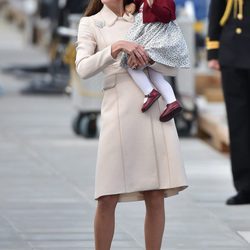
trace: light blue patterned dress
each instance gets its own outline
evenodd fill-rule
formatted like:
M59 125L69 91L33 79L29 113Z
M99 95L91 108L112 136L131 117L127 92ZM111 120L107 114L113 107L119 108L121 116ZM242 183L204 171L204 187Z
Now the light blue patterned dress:
M127 34L126 40L135 42L143 46L149 55L150 58L156 62L163 64L170 67L179 68L189 68L190 64L187 46L181 30L176 21L171 21L168 23L163 23L159 22L153 23L143 23L143 15L141 11L142 7L141 5L140 12L135 15L135 21L133 25L129 30ZM127 63L128 55L124 52L121 59L121 66L127 69Z

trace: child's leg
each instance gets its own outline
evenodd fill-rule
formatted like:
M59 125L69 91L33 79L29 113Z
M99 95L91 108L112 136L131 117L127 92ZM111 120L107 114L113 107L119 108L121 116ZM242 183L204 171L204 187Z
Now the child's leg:
M144 74L143 70L134 70L130 68L127 69L129 74L132 78L136 84L141 90L144 94L144 95L148 95L153 89L153 87L149 79L145 73Z
M148 68L149 76L151 80L154 85L158 90L159 91L166 102L168 104L172 103L176 101L176 98L173 90L169 82L166 80L165 79L162 74L150 68Z

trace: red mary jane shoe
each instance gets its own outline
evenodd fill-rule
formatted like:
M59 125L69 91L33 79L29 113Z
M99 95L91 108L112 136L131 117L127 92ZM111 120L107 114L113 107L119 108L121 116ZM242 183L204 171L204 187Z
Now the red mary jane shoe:
M161 95L157 90L153 89L149 94L145 96L146 100L143 105L141 109L142 112L146 112L153 104Z
M170 120L180 113L182 110L181 104L177 100L172 103L168 104L167 105L166 109L164 110L160 117L160 121L162 122L166 122Z

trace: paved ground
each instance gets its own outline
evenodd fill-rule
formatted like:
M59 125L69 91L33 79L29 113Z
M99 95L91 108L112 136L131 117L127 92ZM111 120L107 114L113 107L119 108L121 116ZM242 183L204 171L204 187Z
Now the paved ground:
M19 90L28 84L26 80L0 74L0 87L4 94L0 96L0 250L68 250L93 249L93 218L96 203L93 199L93 188L96 152L98 141L78 138L71 132L71 120L73 111L70 99L65 96L51 97L25 96L19 95ZM166 200L166 210L167 222L164 236L163 249L174 250L245 250L250 249L250 216L249 211L250 206L228 207L224 205L224 200L234 192L231 182L230 168L228 156L220 154L212 149L201 141L196 139L181 140L182 150L190 185L189 189L178 196ZM144 249L143 228L144 207L143 202L118 204L117 213L117 224L114 242L112 249L135 250ZM4 31L12 39L11 43L0 41L0 67L20 61L33 63L46 60L39 50L26 49L20 45L21 35L11 27L4 25L0 25L0 32Z

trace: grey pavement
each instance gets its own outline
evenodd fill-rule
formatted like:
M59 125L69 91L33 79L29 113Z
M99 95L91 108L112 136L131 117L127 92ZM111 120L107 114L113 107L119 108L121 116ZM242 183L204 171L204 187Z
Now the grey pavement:
M28 79L18 78L0 74L0 88L4 91L0 97L0 250L66 250L94 249L93 234L93 220L96 203L93 199L96 153L98 143L97 139L90 140L76 137L71 130L71 123L73 111L70 98L66 96L24 96L19 94L19 90L27 85ZM225 199L235 193L232 185L229 160L228 156L217 152L198 139L181 139L181 145L190 187L179 195L165 200L166 208L166 227L162 249L173 250L250 250L250 206L242 206L230 207L224 205ZM143 223L145 209L143 202L119 203L116 215L116 231L112 249L131 250L144 250ZM0 41L0 67L6 66L16 62L37 63L48 60L40 50L32 48L26 48L20 43L22 35L11 26L1 23L0 31L12 38L12 43Z

